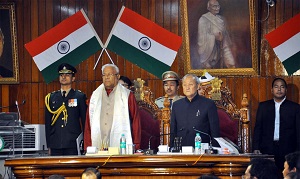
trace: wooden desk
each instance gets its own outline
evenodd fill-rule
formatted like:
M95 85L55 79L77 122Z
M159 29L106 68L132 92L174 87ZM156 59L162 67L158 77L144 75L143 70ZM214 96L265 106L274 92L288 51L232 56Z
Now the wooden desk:
M104 177L101 178L126 178L135 179L158 178L164 179L171 178L187 178L196 179L202 174L208 174L212 173L222 178L239 178L245 171L251 158L272 158L272 156L262 155L205 155L201 156L191 155L139 155L125 155L123 156L83 156L61 157L49 157L17 158L7 159L5 162L5 166L11 167L11 168L17 179L26 178L46 178L52 174L61 174L68 178L79 179L83 170L88 167L95 167L99 166L100 171Z

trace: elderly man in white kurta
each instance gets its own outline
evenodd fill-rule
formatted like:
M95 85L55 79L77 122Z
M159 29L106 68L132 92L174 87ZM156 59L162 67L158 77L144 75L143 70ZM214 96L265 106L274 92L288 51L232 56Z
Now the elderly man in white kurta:
M108 141L109 145L106 147L119 147L120 143L120 138L123 133L125 135L127 144L135 144L137 150L140 147L141 131L139 111L135 98L134 94L129 90L120 84L118 82L120 76L119 73L119 69L116 65L112 64L107 64L102 67L102 72L103 82L92 94L87 112L86 122L84 134L84 145L85 149L89 146L93 146L99 149L103 149L103 141Z
M198 51L200 59L201 68L211 69L212 68L235 68L235 61L232 52L230 48L230 43L231 45L230 39L226 30L226 25L224 20L222 16L218 15L220 8L219 2L216 0L209 0L206 8L210 11L205 14L203 14L199 20L198 25Z

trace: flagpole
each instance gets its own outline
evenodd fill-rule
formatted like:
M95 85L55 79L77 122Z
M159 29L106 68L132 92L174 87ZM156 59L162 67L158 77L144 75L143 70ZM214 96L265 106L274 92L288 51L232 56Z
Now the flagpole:
M102 49L100 54L94 67L93 69L94 71L96 67L99 61L99 60L103 53L104 49L105 48Z
M112 59L106 49L107 48L104 49L110 60L113 65L114 63L112 60Z

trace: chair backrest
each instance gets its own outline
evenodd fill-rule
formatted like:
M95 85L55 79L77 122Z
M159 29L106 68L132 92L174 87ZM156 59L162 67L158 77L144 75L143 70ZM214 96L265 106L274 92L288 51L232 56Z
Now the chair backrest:
M139 78L136 80L134 80L134 86L133 90L139 107L139 111L141 120L141 129L142 133L141 140L141 149L148 149L149 147L149 142L150 144L150 148L153 149L157 150L158 147L160 143L160 127L161 111L154 101L153 94L149 87L148 87L144 85L145 81Z
M218 109L218 113L220 129L220 135L221 137L225 137L229 139L234 143L238 145L238 120L232 120L230 116L222 109Z
M235 143L240 147L243 152L250 152L250 140L249 135L250 137L249 124L250 120L249 115L247 94L243 94L243 98L241 102L242 109L238 109L236 105L233 101L231 91L226 87L222 85L222 80L215 78L210 83L205 85L200 87L202 87L202 95L213 100L218 108L218 113L220 124L220 133L221 137L226 137Z

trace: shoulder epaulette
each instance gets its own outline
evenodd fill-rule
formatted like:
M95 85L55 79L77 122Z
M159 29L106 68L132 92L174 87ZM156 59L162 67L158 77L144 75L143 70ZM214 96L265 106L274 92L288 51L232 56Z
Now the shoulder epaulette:
M85 94L85 93L80 90L74 90L79 92Z
M80 90L75 90L74 88L74 91L79 91L77 92L84 94L82 95L87 95L85 93Z
M58 90L56 91L54 91L49 94L53 94L60 91Z

